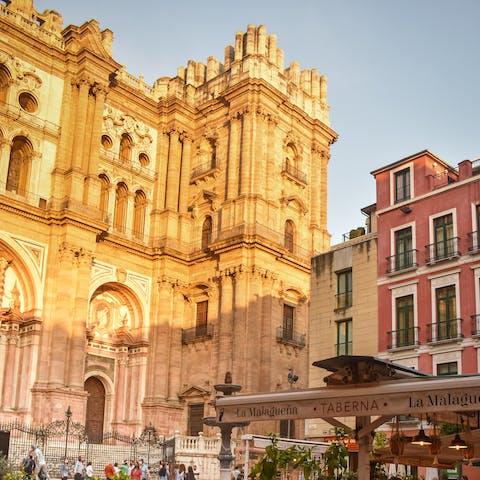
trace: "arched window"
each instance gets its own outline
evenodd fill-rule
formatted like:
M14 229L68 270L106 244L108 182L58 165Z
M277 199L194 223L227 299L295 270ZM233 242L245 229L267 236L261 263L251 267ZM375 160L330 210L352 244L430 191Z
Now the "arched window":
M298 168L297 167L297 158L296 151L293 145L294 144L288 144L285 149L285 160L286 170L290 172L289 168L294 169Z
M110 182L107 176L103 174L100 174L99 177L101 183L100 192L100 196L99 209L101 210L103 219L105 221L107 221L108 216L109 194L109 190Z
M209 216L207 216L204 221L202 227L202 237L201 248L204 249L208 247L212 240L212 218Z
M294 247L294 225L292 221L288 220L285 222L284 237L284 245L287 250L292 253L293 253Z
M121 138L120 142L119 157L121 161L125 162L129 162L131 159L131 154L133 143L131 138L128 134L124 133Z
M133 233L136 238L143 238L145 226L145 218L147 201L146 196L144 192L138 189L135 194L134 204L133 225Z
M11 78L11 76L8 70L5 66L6 65L0 65L0 104L4 104L7 100L7 96Z
M31 143L24 137L16 137L13 141L9 161L6 186L6 190L22 195L26 194L31 161L33 150Z
M116 190L115 204L114 223L114 228L118 231L125 232L128 202L128 190L127 186L123 183L118 183Z

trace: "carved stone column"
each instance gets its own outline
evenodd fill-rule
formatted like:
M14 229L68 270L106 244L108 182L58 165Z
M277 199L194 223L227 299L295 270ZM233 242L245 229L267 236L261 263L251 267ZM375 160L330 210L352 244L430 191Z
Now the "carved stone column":
M178 194L180 173L181 145L179 139L180 136L178 130L172 130L169 135L170 137L168 161L167 181L166 192L166 209L173 211L178 211Z
M5 356L5 363L3 366L4 371L3 374L3 383L1 405L2 409L12 409L16 406L13 403L14 389L17 382L13 380L18 377L16 356L16 352L18 347L19 337L18 330L9 329L11 330L7 334L7 342ZM13 325L9 325L10 329Z
M0 141L0 191L4 191L6 186L7 180L10 153L12 144L8 140L1 138Z
M90 87L90 79L83 77L77 80L76 85L78 89L76 116L74 126L74 142L72 159L72 163L71 165L73 169L81 169L82 165L83 153L85 147L84 143L87 124L86 120L87 118L88 100Z
M125 419L127 394L126 389L126 371L128 363L128 355L124 353L116 359L116 369L115 378L116 382L114 402L114 417L112 423L117 424L122 423L122 420Z
M233 350L233 312L234 307L233 302L233 281L231 273L228 270L221 272L219 280L220 282L220 311L218 339L219 348L218 349L218 372L225 372L233 370L232 358Z
M241 124L241 117L238 113L230 117L229 141L228 152L227 179L227 186L226 199L233 199L238 195L239 187L239 164Z
M240 195L245 195L251 193L251 183L253 179L251 178L252 166L254 159L253 145L254 127L254 113L246 108L243 114L243 121L241 143L240 172Z
M168 396L168 400L172 402L178 402L178 393L180 392L181 384L182 360L182 320L184 316L185 306L185 299L182 287L175 286L173 296L173 313L170 324L170 333L169 352L168 359L169 367L168 371L169 375Z
M187 134L183 133L181 137L183 147L182 150L181 162L180 181L179 211L181 213L186 213L189 199L188 194L190 177L191 161L191 150L192 140Z

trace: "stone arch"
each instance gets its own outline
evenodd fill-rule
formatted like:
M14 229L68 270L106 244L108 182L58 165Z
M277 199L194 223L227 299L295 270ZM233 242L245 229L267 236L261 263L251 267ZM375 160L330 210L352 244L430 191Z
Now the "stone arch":
M100 189L99 208L102 213L104 220L106 221L108 217L108 211L110 191L110 187L111 183L109 178L107 174L103 173L99 174L100 184Z
M90 297L88 318L87 325L92 339L100 341L111 342L116 341L120 337L127 343L135 343L143 338L144 320L144 315L141 303L137 295L128 287L117 282L108 282L102 284L95 289Z
M99 441L103 437L105 421L106 408L107 398L106 389L103 381L96 376L90 376L85 380L84 389L88 394L86 406L85 427L89 442Z
M295 224L292 220L288 219L285 221L284 228L284 245L287 250L291 253L294 253L295 239L296 229Z
M119 157L121 161L125 162L129 162L131 159L133 147L133 142L132 138L128 133L124 132L121 136L120 140L119 153Z
M213 227L213 221L211 216L207 215L204 219L202 226L201 247L203 249L209 248L208 247L212 241Z
M0 67L0 104L4 104L7 103L9 90L12 80L11 74L9 70L5 64L1 64Z
M129 192L128 187L124 182L118 182L115 193L114 228L120 232L124 232L126 228L126 223L128 207L128 196Z
M14 239L0 231L0 308L5 309L11 309L23 314L32 315L42 309L43 287L45 260L46 253L44 248L40 245L18 239Z
M33 154L33 146L29 139L24 136L18 136L13 139L9 159L6 184L6 190L21 195L25 195L27 191L28 187L31 165Z

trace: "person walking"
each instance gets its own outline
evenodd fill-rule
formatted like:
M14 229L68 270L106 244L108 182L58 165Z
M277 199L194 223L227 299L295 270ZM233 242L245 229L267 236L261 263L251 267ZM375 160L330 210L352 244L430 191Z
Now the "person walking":
M70 470L70 466L68 460L64 460L64 461L60 466L60 474L61 480L67 480L70 476L71 472Z
M108 480L114 479L113 478L115 474L115 470L114 467L112 463L108 463L105 467L104 470L105 478Z
M83 460L81 456L78 456L78 457L74 465L74 480L84 480L84 465Z
M29 454L25 459L24 461L23 468L25 474L28 480L30 480L32 477L34 473L35 469L35 462L32 454Z
M140 467L140 465L138 461L135 461L134 466L134 467L131 471L130 476L131 480L141 480L142 476L142 471Z
M187 473L187 475L186 479L189 480L195 480L195 474L193 469L192 466L188 466Z
M159 471L159 480L168 480L169 476L168 465L166 462L162 462L161 467Z
M139 462L139 465L142 472L141 480L148 480L150 479L149 468L148 466L144 461L142 457Z
M91 461L89 461L85 469L85 479L87 480L91 480L94 476L93 466Z

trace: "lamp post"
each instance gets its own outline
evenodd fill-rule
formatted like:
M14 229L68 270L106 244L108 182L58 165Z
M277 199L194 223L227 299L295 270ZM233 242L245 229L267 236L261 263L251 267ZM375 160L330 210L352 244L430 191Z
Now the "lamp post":
M249 425L249 422L241 422L221 423L221 415L218 422L215 417L206 417L202 420L204 424L213 427L219 427L221 434L221 449L218 457L220 464L220 480L230 480L231 476L230 472L232 461L234 457L231 450L231 441L232 429L236 427L243 427ZM229 396L241 390L242 386L238 385L232 384L231 372L227 372L225 376L225 383L214 385L214 388L217 394L223 394L223 396Z
M287 376L287 379L290 385L290 389L294 388L293 387L293 384L297 382L299 377L294 372L294 371L293 367L291 367ZM287 437L290 438L291 430L291 422L294 420L288 419L287 430Z
M67 457L68 439L70 424L72 413L70 406L69 405L65 413L66 419L66 431L65 444L64 461L66 461Z

